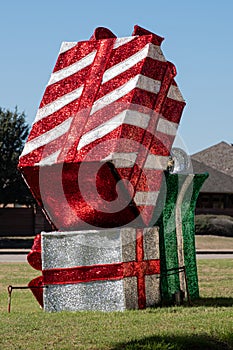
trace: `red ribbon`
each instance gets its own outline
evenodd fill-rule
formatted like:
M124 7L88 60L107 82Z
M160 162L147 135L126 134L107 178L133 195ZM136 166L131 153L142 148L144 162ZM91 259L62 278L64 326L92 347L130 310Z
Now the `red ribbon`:
M43 270L44 284L67 284L96 281L101 280L115 280L123 278L123 267L122 263L116 263L114 264L82 266L66 268L58 268Z
M43 277L44 285L49 284L74 284L79 283L96 281L103 280L116 280L121 279L127 277L144 277L144 275L151 275L160 273L160 261L156 259L152 260L147 260L138 262L136 261L118 263L108 264L102 264L86 266L81 266L65 268L56 268L43 270Z
M32 247L31 250L27 256L27 259L30 265L35 269L41 271L42 269L41 252L41 235L39 234L38 233L34 239L34 242Z

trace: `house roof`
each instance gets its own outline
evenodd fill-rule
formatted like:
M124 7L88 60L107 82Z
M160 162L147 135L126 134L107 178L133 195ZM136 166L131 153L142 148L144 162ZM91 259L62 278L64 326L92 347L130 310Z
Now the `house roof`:
M216 193L229 193L233 194L233 176L231 176L215 169L201 162L197 161L191 157L191 160L193 169L193 173L203 173L208 172L209 176L204 183L201 189L201 192Z
M196 153L191 156L191 159L197 161L226 174L233 177L233 145L229 144L225 142L221 142L208 148L202 151Z

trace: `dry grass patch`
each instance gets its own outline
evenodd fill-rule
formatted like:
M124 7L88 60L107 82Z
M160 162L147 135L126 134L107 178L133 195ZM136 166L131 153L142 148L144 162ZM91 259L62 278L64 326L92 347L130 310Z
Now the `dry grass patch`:
M232 250L233 252L233 237L224 237L207 235L203 236L196 235L195 237L196 245L196 249L199 250Z

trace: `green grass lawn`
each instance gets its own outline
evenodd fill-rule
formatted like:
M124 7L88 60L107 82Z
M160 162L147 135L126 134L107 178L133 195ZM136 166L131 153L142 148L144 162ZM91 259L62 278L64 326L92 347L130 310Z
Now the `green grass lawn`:
M25 263L0 264L0 349L29 349L116 349L141 349L145 350L150 349L170 350L179 349L233 349L233 260L198 260L198 265L201 299L191 307L173 307L110 313L92 312L73 312L47 313L41 310L29 290L14 290L12 296L12 310L10 315L7 311L7 287L10 283L14 286L27 284L30 279L40 274Z

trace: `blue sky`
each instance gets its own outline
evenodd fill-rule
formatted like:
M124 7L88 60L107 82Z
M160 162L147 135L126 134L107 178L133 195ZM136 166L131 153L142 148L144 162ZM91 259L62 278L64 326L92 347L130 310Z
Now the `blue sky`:
M87 40L92 34L95 27L102 26L109 27L118 37L131 35L134 25L138 24L164 37L162 48L166 58L175 64L177 69L177 81L187 104L182 119L179 130L179 134L191 154L223 140L233 144L233 114L232 110L233 96L233 2L229 0L216 1L204 0L191 1L177 0L158 1L154 0L142 1L120 0L116 1L43 0L38 1L20 0L1 1L0 8L1 17L0 26L0 39L1 43L0 58L0 107L12 110L17 104L19 111L25 111L29 125L33 121L46 85L55 63L61 42Z

